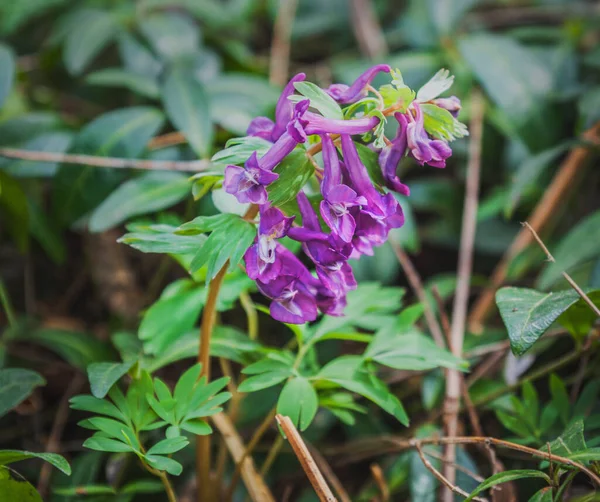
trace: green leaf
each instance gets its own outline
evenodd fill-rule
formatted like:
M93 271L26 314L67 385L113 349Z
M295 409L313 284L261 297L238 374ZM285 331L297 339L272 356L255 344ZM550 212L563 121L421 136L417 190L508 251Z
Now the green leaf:
M528 350L557 319L565 311L579 300L578 294L573 290L546 293L524 288L505 287L498 290L496 294L496 302L502 318L507 328L513 353L517 355L521 355Z
M229 259L230 267L236 267L246 251L252 244L256 235L256 230L253 224L234 214L221 214L213 221L221 224L216 228L212 227L212 232L206 241L197 252L190 265L190 273L194 273L207 264L206 283L212 280ZM187 224L180 227L184 233L203 217L199 217Z
M391 368L418 371L442 367L456 369L464 371L468 368L468 362L437 346L432 339L424 335L414 328L400 333L394 325L390 325L379 330L365 352L366 357Z
M528 502L553 502L553 488L550 486L541 489L537 492L530 498Z
M2 467L0 470L0 500L26 502L43 502L41 497L34 487L24 478L11 469Z
M14 54L11 48L4 44L0 44L0 107L2 106L5 100L10 93L12 89L15 73L15 59Z
M313 420L318 409L319 403L318 396L312 385L306 378L301 377L297 377L288 381L284 386L279 396L277 404L277 413L289 417L295 425L302 431L306 430Z
M186 69L182 67L174 67L167 76L161 92L164 107L170 120L184 135L195 152L201 157L207 157L211 149L213 138L213 129L210 115L209 102L203 84L199 81Z
M167 454L171 454L179 451L189 445L189 440L183 436L176 436L178 437L168 438L160 441L153 446L148 450L147 454L152 455Z
M138 158L149 141L164 124L164 116L159 110L149 107L132 107L109 112L97 118L81 130L75 139L71 152L101 156L110 156L128 158ZM54 184L54 209L61 222L72 223L84 213L94 208L112 192L123 178L124 173L114 169L101 169L96 167L62 164L58 170Z
M550 443L550 451L554 454L561 456L569 456L575 452L586 450L587 447L584 436L584 424L582 420L576 420L568 425L563 433L560 437ZM569 404L568 394L566 397L566 402L562 402L562 404ZM548 451L547 447L539 449L541 452ZM568 407L565 412L568 416ZM562 412L562 408L558 409ZM553 403L555 400L553 396Z
M509 193L504 210L505 215L508 219L512 214L523 194L532 187L539 188L536 184L541 176L552 164L558 157L573 146L573 142L569 141L543 151L527 158L520 166L518 170L512 179Z
M92 394L97 398L104 398L111 388L120 378L126 374L136 361L132 359L131 361L122 363L113 363L107 362L93 363L88 366L87 371Z
M114 37L117 31L117 26L112 15L104 11L93 9L87 9L83 18L79 23L72 26L66 37L63 54L63 60L68 71L73 75L80 75L92 60Z
M562 275L562 271L569 271L574 267L586 261L594 258L600 256L600 247L597 245L600 240L600 209L585 218L580 222L571 230L567 234L560 242L556 248L552 253L555 259L555 263L550 263L542 273L538 281L538 286L542 289L547 289L559 279Z
M291 369L284 369L276 371L270 371L246 378L239 386L237 391L244 393L251 393L277 385L283 381L291 375Z
M73 137L72 133L63 131L43 132L19 147L25 150L59 153L64 153L72 143ZM7 172L16 177L52 177L56 172L58 168L58 163L52 162L41 162L22 160L12 161L3 169Z
M195 435L208 435L212 433L212 428L204 420L198 419L192 419L190 420L186 420L181 423L180 426L182 429Z
M141 479L130 482L124 485L120 490L120 494L145 494L158 493L165 489L162 484L159 480L145 479Z
M452 141L456 139L468 136L467 126L459 121L447 110L432 104L425 103L420 105L423 115L425 129L429 134L435 138L446 141Z
M0 466L4 466L19 461L34 458L39 458L49 463L67 475L71 475L71 469L68 462L60 455L53 453L41 453L16 450L0 450Z
M398 69L393 69L391 73L392 77L392 83L381 86L379 90L383 98L385 107L389 107L401 103L402 105L398 111L402 113L406 112L407 108L414 101L416 93L405 84L401 71Z
M84 370L90 363L104 361L112 359L112 354L107 345L90 334L76 332L56 329L39 329L27 333L26 338L28 341L38 343L55 352L72 365Z
M191 17L181 14L173 12L165 12L150 15L144 18L139 24L141 31L150 43L157 54L159 54L163 59L171 60L191 55L199 49L200 41L200 32L197 24L192 21Z
M316 378L325 380L335 383L372 401L384 410L394 416L404 425L408 425L409 421L408 417L400 401L391 393L384 383L373 374L362 367L362 359L358 356L343 356L334 360L323 367Z
M191 185L187 176L179 173L169 172L151 172L133 179L121 185L96 208L89 221L89 228L91 232L102 232L119 224L134 216L154 212L170 207L184 199L189 194Z
M226 148L216 153L211 159L212 162L236 165L242 165L248 160L252 153L256 151L259 158L263 156L269 149L272 145L272 143L260 137L246 136L248 137L236 138L231 139L226 143Z
M552 403L554 407L559 413L559 415L564 425L567 424L570 414L570 399L566 389L566 386L560 377L553 373L550 377L550 389L552 397ZM581 426L581 433L583 429L583 425L581 421L575 422Z
M28 112L11 119L0 121L0 145L5 146L12 146L19 145L30 140L31 138L46 132L51 132L62 126L62 121L60 115L50 112Z
M167 457L156 455L146 455L145 458L148 463L153 467L158 470L165 471L172 475L176 476L180 475L183 469L181 464L174 460Z
M109 400L97 398L89 395L78 395L80 396L75 396L70 399L71 408L77 410L82 410L97 414L104 415L115 418L119 420L124 420L124 414L113 404Z
M202 235L184 235L176 234L178 227L164 224L148 225L136 225L138 224L127 227L135 231L126 234L117 241L128 245L140 251L147 253L193 254L199 249L206 240L206 236Z
M30 395L36 387L45 385L45 379L37 373L31 370L16 368L4 368L0 370L0 418Z
M581 339L588 335L593 327L598 317L583 298L579 298L576 303L572 305L558 318L558 322L570 332L574 336ZM588 298L596 305L600 307L600 291L596 290L587 293Z
M488 478L477 487L469 496L465 501L466 502L473 500L473 497L485 490L499 484L508 482L519 479L528 478L541 478L545 480L551 485L551 479L543 472L535 470L510 470L498 473Z
M471 7L477 4L481 0L427 0L427 5L429 12L429 16L439 35L449 35L453 33Z
M0 216L7 230L12 236L19 251L23 253L27 251L29 246L29 218L27 197L22 188L19 182L4 172L0 170Z
M134 73L130 71L119 68L105 68L89 74L86 78L86 82L91 85L106 87L110 87L125 88L144 97L154 99L160 97L160 90L157 81L146 75Z
M307 182L310 177L314 172L314 167L307 157L303 149L296 149L285 158L274 170L280 177L267 187L270 202L274 207L278 207L296 198L299 192Z
M121 453L134 452L133 448L124 442L109 438L95 435L86 440L83 444L84 447L94 450L99 451L115 453Z
M139 328L139 337L144 343L145 350L151 354L159 354L166 349L169 345L189 331L194 325L204 304L206 296L206 289L194 285L192 281L182 280L179 284L183 285L178 292L168 297L162 297L145 312Z
M155 55L136 38L128 32L120 32L118 39L118 47L120 55L126 69L130 72L138 75L150 77L152 82L159 75L162 69L162 65Z
M113 487L106 485L79 485L74 487L54 489L53 493L60 495L72 497L72 496L91 495L89 496L98 495L114 495L117 493Z
M549 68L534 55L532 51L516 42L511 37L485 33L481 33L465 37L459 41L459 50L492 99L518 122L522 122L551 90L553 85L552 76Z
M304 81L300 82L295 82L293 87L305 98L299 97L295 97L294 101L300 101L307 97L310 101L310 106L316 109L325 117L330 119L343 120L344 118L342 110L335 100L322 89L313 83Z

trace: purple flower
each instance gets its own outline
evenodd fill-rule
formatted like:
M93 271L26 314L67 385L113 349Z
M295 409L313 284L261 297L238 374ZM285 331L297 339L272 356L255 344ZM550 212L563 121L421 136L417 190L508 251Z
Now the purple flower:
M324 166L324 176L321 188L324 199L320 205L320 212L326 224L346 242L351 242L356 226L354 218L350 213L349 208L363 204L367 204L367 200L348 186L341 183L342 179L340 164L335 146L329 135L322 135L322 150Z
M261 158L259 162L262 168L270 171L277 165L296 147L298 143L305 143L307 136L305 129L307 122L304 116L310 104L310 100L302 100L295 105L293 115L291 119L287 124L285 132L281 135L273 145Z
M374 116L348 120L333 119L329 119L317 114L311 112L307 112L304 117L308 121L304 130L307 135L320 134L347 134L351 135L358 134L363 134L370 131L379 124L380 119Z
M270 313L273 318L282 322L293 324L301 324L315 320L317 316L317 307L316 300L304 283L295 277L290 275L281 275L267 283L257 280L257 285L260 291L266 296L272 299L270 306Z
M258 161L256 152L254 152L245 164L244 168L232 165L228 165L225 170L223 186L226 192L235 196L239 202L244 203L265 204L269 198L265 187L278 178L278 174L272 172L261 167Z
M444 168L446 164L446 159L451 156L452 152L451 148L444 141L431 139L427 134L424 127L423 115L419 104L414 102L411 106L415 112L415 117L410 112L410 108L408 113L409 121L407 128L407 139L408 147L413 157L422 165L426 163L433 167Z
M460 99L455 96L452 96L447 98L437 98L432 101L432 103L441 108L448 110L456 119L461 109L461 103Z
M410 191L407 185L403 184L398 177L396 172L399 162L406 152L407 146L407 128L408 120L406 116L400 113L394 114L398 122L398 130L395 137L390 144L383 148L379 156L379 162L383 176L386 182L386 186L391 189L406 196L410 195Z
M255 280L259 279L264 282L268 282L278 276L282 267L282 262L279 258L277 251L278 248L276 240L285 236L288 232L294 217L286 217L279 209L275 208L261 209L257 241L246 252L244 257L246 265L246 270L249 277Z
M306 76L304 73L299 73L290 80L283 90L277 102L275 115L277 120L274 123L271 119L262 116L254 118L248 127L247 132L248 136L255 136L260 137L271 142L275 142L285 132L288 122L292 119L294 108L292 102L287 98L295 92L294 83L305 80Z
M391 69L390 65L381 64L372 67L359 76L351 86L348 86L344 84L334 84L329 87L326 92L339 103L344 104L349 104L357 101L366 95L365 89L379 72L383 72L390 73Z

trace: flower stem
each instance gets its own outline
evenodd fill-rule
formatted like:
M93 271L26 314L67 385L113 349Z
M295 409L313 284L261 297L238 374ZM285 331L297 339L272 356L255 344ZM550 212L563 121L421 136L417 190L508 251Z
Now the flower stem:
M229 259L211 281L209 285L208 292L207 301L203 311L201 324L198 360L202 365L201 377L206 375L207 383L210 381L210 342L216 318L216 308L218 296L223 280L229 267ZM198 498L199 502L211 502L213 494L211 488L210 472L211 466L211 444L210 435L205 436L197 436L196 447L196 469L199 489L198 492ZM258 213L258 206L251 205L244 216L244 220L251 220L255 218Z
M3 281L0 279L0 303L4 309L7 320L10 326L15 326L15 314Z

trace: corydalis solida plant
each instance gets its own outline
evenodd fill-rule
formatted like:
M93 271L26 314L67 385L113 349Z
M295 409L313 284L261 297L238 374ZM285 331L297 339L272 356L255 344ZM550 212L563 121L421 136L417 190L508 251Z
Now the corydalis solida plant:
M300 324L315 320L319 311L331 315L343 315L347 292L357 287L348 259L373 254L373 248L386 242L390 229L401 227L404 223L402 208L392 191L409 196L409 188L400 181L397 172L400 160L407 155L420 163L443 169L452 152L448 142L467 134L466 127L456 119L461 102L457 97L439 98L440 94L449 89L453 80L446 70L441 70L416 93L405 85L399 72L386 65L377 65L364 72L352 85L334 84L324 90L306 82L302 72L291 79L278 100L274 122L265 116L254 119L247 130L249 137L258 137L270 143L268 150L261 157L254 151L242 167L233 165L226 166L223 188L240 202L258 204L260 218L256 240L243 256L248 276L256 282L260 291L271 300L270 311L272 317L282 322ZM269 200L269 186L281 175L275 170L295 149L304 149L309 156L320 149L322 153L322 167L313 160L318 190L308 182L296 195L298 215L287 215ZM372 180L357 148L357 141L376 153L386 191ZM300 242L306 256L314 266L316 274L311 273L305 264L281 243L283 236ZM376 90L369 84L380 73L392 74L392 82ZM384 127L390 114L397 124L397 132L391 141L384 135ZM317 200L318 214L309 198ZM321 144L307 148L314 140Z

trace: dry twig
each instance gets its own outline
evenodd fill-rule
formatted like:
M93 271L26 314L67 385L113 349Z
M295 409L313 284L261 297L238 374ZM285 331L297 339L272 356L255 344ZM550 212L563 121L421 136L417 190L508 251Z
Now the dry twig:
M386 55L388 51L387 44L373 5L370 0L351 0L351 4L352 26L362 54L371 59L379 58Z
M223 413L218 413L212 417L212 421L221 434L230 453L234 462L242 464L241 476L252 500L255 502L276 502L268 487L261 476L257 472L253 461L250 456L245 456L246 448L229 417Z
M0 148L0 157L39 162L44 162L66 164L75 164L95 167L99 167L123 169L164 170L191 172L196 172L206 170L211 166L210 161L205 160L183 161L150 160L142 159L132 159L98 156L79 154L71 154L26 150L11 148Z
M453 307L450 345L455 356L461 357L463 344L468 303L477 217L478 200L484 113L484 101L480 91L475 90L472 97L472 116L470 129L469 156L466 175L467 179L459 256L457 288ZM461 393L461 376L458 370L447 370L446 395L444 407L446 435L452 437L457 435L458 423L459 400ZM455 445L449 444L446 449L445 456L448 463L444 465L444 474L450 484L454 484L456 473L454 465L455 457ZM444 501L451 502L453 497L451 491L444 491Z
M390 498L390 491L385 478L383 471L379 465L373 462L370 467L373 478L381 496L381 502L389 502Z
M331 491L319 469L297 430L289 417L277 414L276 419L286 436L292 448L303 468L321 502L336 502L336 499Z

